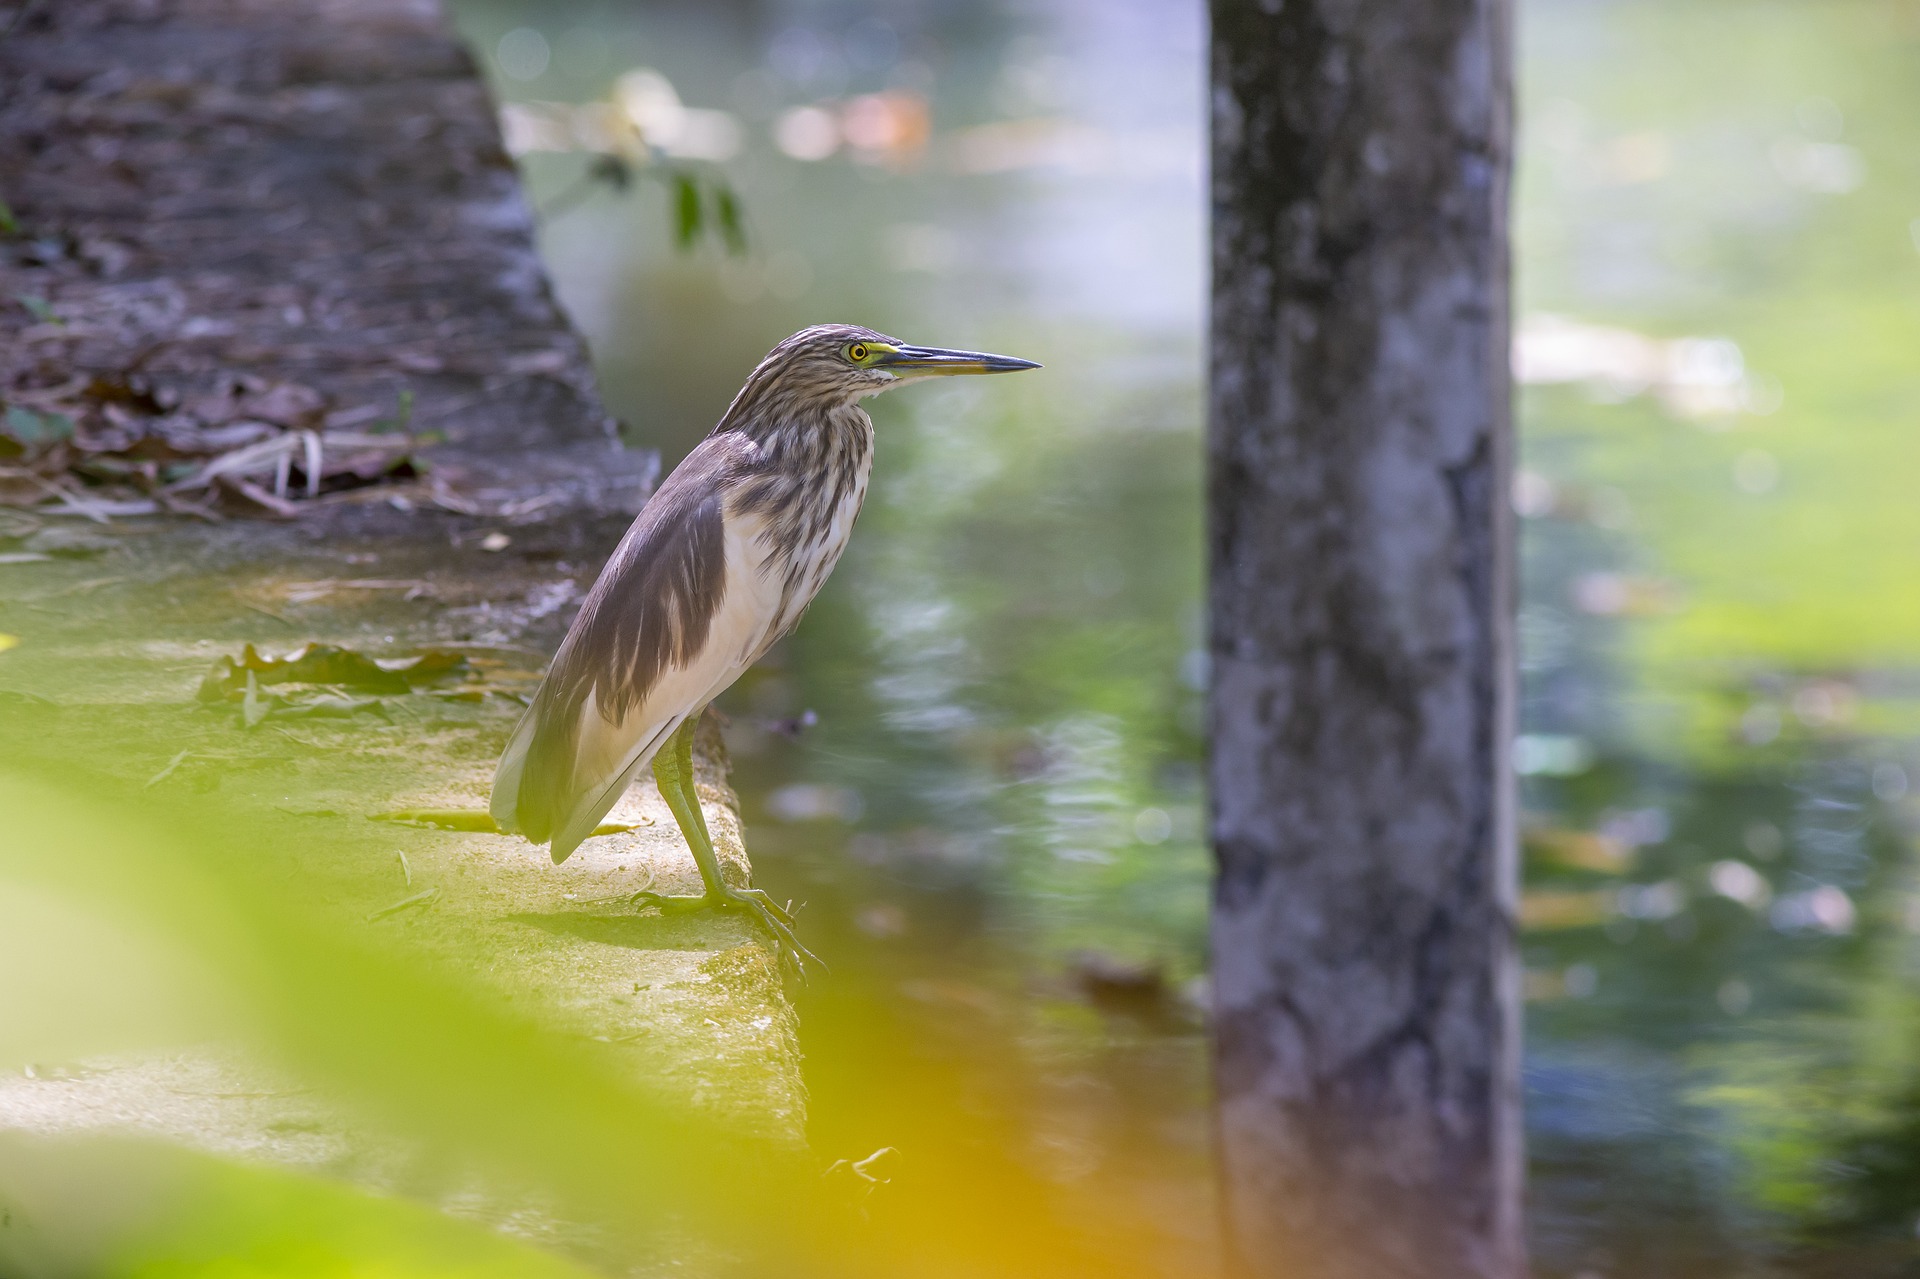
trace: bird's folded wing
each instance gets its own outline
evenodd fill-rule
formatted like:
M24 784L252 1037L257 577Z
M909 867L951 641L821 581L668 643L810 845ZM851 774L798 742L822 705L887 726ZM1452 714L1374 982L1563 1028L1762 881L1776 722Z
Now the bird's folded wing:
M726 456L708 441L680 467L649 503L592 589L538 694L513 735L496 774L492 807L496 821L538 843L551 840L555 860L563 859L593 829L672 731L737 678L760 647L780 608L779 590L761 574L758 520L727 513L724 487Z

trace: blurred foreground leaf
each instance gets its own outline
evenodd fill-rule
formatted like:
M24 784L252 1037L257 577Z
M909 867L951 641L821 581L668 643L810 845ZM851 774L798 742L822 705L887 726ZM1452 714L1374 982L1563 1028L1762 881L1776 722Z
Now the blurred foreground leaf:
M280 1170L226 1162L155 1143L97 1138L63 1141L9 1135L0 1139L0 1205L4 1205L8 1227L0 1232L0 1273L21 1279L82 1274L148 1279L218 1276L222 1279L388 1279L583 1279L593 1272L475 1225L407 1202Z
M252 1048L339 1102L359 1122L510 1203L532 1198L616 1241L625 1255L649 1255L673 1239L675 1251L749 1258L777 1237L801 1274L816 1241L802 1223L815 1178L794 1154L738 1134L694 1108L665 1101L627 1077L610 1049L545 1029L385 934L345 928L282 878L265 874L241 824L227 824L151 800L136 811L104 780L32 779L0 759L0 886L25 902L26 919L65 909L95 926L50 928L19 953L6 945L5 1048L17 1060L199 1041L211 1025L236 1025ZM198 989L129 1030L126 1001L156 1008L165 1001L137 984L124 998L113 994L150 970L167 970ZM765 1228L747 1237L731 1224L744 1218Z

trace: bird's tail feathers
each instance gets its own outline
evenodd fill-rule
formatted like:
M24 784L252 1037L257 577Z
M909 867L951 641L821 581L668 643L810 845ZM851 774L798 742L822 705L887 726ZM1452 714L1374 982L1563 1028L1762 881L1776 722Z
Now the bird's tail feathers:
M596 788L590 786L576 795L563 820L552 823L550 853L555 864L562 862L587 838L625 793L641 770L651 762L660 748L682 724L684 718L672 718L636 745L624 761L620 772Z
M530 707L522 716L510 738L496 770L490 798L490 813L495 823L502 831L522 834L536 843L543 842L546 834L544 830L536 837L520 802L522 784L527 758L538 729L537 708Z

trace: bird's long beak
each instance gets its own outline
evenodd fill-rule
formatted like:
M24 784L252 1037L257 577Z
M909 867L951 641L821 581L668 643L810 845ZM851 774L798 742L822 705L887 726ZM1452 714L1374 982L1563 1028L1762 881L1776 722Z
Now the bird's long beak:
M1041 367L1038 363L1008 356L939 348L901 345L893 348L877 348L878 357L873 366L904 377L1004 373Z

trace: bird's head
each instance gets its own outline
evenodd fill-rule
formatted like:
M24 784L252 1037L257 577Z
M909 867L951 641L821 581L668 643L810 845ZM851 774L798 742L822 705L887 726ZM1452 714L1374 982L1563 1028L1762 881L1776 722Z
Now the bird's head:
M794 398L815 408L845 405L916 379L939 376L1001 373L1041 367L1035 362L993 354L903 344L900 340L861 326L830 324L806 328L778 344L752 373L742 397Z

